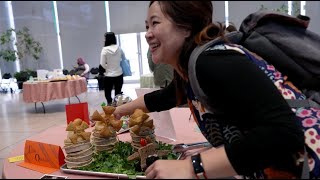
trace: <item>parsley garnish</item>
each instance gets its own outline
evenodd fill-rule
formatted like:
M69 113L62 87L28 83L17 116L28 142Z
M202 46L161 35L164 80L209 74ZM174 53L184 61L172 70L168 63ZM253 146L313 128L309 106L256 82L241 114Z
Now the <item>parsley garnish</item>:
M87 171L99 172L112 173L123 174L127 174L129 178L135 178L136 175L144 175L144 172L137 172L134 165L139 160L133 161L127 161L127 157L134 153L134 151L130 143L128 142L124 142L120 141L115 144L114 150L110 153L105 151L101 152L98 153L93 155L94 161L89 165L84 167L78 168L78 170ZM159 144L158 150L171 150L173 145L168 144L160 142L156 142ZM172 152L173 153L169 153L167 157L163 157L162 159L177 159L178 155Z

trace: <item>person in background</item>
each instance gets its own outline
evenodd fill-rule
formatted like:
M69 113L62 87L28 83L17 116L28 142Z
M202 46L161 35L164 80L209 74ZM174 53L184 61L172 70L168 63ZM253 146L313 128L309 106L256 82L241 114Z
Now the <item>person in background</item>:
M150 70L153 72L155 86L162 88L165 87L170 84L173 78L173 67L168 64L155 64L152 59L152 55L149 47L147 54L148 62Z
M77 59L77 63L78 65L79 66L75 67L75 74L81 76L81 77L85 77L87 81L88 81L90 70L90 68L88 64L87 64L81 57Z
M100 61L100 65L105 69L104 75L104 87L105 97L107 101L108 105L112 105L113 99L111 95L112 90L114 87L115 91L115 96L119 94L122 94L121 89L122 91L123 81L123 73L122 69L120 65L120 61L124 58L124 54L121 48L117 44L115 34L112 32L108 32L106 33L105 34L105 43L103 48L102 48Z
M212 21L213 8L211 1L150 1L146 22L146 39L152 54L152 59L154 63L170 64L174 69L174 79L167 87L146 94L133 101L117 107L113 115L118 119L125 115L130 115L138 108L147 113L164 111L187 103L203 135L214 148L210 148L205 151L189 156L182 160L157 160L146 169L145 173L147 179L206 178L225 178L242 175L246 178L261 178L278 177L283 174L288 177L298 179L301 172L301 154L304 150L304 135L302 127L297 118L282 95L269 77L255 64L250 61L246 55L242 53L240 49L223 43L209 48L201 53L195 61L195 71L189 72L189 59L192 52L198 45L202 45L218 37L224 37L224 29L222 25ZM189 76L196 79L207 100L206 104L202 104L198 98L193 95L200 90L191 87Z

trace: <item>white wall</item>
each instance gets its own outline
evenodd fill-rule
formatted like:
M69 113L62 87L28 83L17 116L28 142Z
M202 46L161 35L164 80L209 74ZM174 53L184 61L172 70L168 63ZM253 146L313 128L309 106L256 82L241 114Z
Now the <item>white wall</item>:
M262 5L267 8L271 10L271 9L275 9L280 8L283 3L287 3L287 1L229 1L229 22L233 22L236 26L238 30L241 24L241 23L244 19L246 17L250 14L255 12L259 10L261 6Z
M306 1L306 15L310 17L310 22L309 27L308 29L320 35L320 2L318 1Z
M212 18L214 22L215 21L224 22L225 20L225 2L223 1L212 1L213 9L213 14Z

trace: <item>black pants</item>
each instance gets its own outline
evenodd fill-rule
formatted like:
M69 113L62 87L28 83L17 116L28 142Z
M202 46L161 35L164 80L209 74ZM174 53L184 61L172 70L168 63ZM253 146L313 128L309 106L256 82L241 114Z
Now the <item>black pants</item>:
M123 84L123 73L122 75L115 77L104 77L104 87L105 97L107 101L108 104L112 103L111 90L112 92L113 86L115 90L115 95L120 94Z

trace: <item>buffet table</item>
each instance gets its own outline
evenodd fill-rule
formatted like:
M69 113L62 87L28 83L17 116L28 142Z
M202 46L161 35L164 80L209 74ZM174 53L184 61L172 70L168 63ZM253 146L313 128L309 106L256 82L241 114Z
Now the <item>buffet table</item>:
M171 140L163 138L157 138L157 140L172 144L202 142L206 140L200 132L196 130L196 124L193 120L189 120L190 112L189 108L174 108L170 110L170 114L173 121L174 128L176 133L176 140ZM36 135L27 139L29 140L52 144L58 145L62 148L64 145L64 140L67 136L67 131L65 131L66 125L61 125L52 127ZM17 179L39 179L44 174L42 173L24 168L16 165L21 162L9 163L7 157L3 164L3 171L2 178ZM70 179L86 179L99 178L104 179L107 177L89 176L65 173L59 170L55 171L57 172L51 173L55 175L66 176ZM17 145L15 149L9 154L8 158L16 156L23 155L24 151L24 142ZM119 134L118 137L121 141L130 141L130 133ZM85 130L88 132L92 130L92 128ZM64 154L66 154L64 150Z
M42 103L43 108L45 114L45 109L43 103L43 102L52 101L50 100L69 98L69 105L70 103L70 97L76 97L79 101L80 103L80 99L76 96L82 93L87 92L87 86L86 79L82 77L81 78L73 80L60 81L54 82L40 82L34 81L36 82L24 82L23 85L23 98L24 102L29 103L35 103L35 108L37 111L36 104L38 102Z

